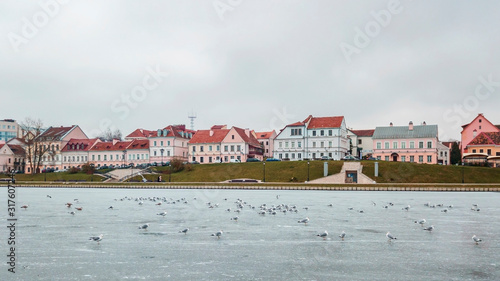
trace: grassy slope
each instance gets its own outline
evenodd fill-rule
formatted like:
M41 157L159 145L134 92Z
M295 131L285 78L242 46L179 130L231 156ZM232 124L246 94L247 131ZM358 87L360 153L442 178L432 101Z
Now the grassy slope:
M408 163L400 163L379 161L379 177L374 178L374 161L362 161L363 173L379 183L462 183L462 168L464 172L465 183L500 183L500 169L479 167L446 166ZM172 174L172 182L219 182L227 180L240 178L263 179L263 163L227 163L221 164L192 165L192 171L185 170L181 172ZM292 177L296 178L299 183L307 180L307 161L287 161L285 162L267 162L265 167L266 175L266 182L289 182ZM92 176L81 173L74 174L60 173L47 173L47 181L68 181L81 180L90 181ZM323 176L323 161L310 161L310 180L316 179ZM44 181L44 174L32 175L24 175L20 174L15 176L18 181ZM342 161L329 161L329 175L339 173L343 163ZM155 181L159 175L144 175L148 180ZM103 178L97 175L93 175L93 182L101 182ZM162 174L163 181L168 181L168 174ZM158 170L168 170L168 167L159 167ZM133 180L140 181L142 177L135 177Z

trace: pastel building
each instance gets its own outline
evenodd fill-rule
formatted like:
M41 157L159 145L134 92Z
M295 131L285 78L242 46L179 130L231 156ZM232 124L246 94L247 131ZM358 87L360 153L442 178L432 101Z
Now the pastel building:
M395 126L391 123L390 127L376 127L373 137L373 155L377 160L400 162L411 162L433 164L438 164L438 125L426 125L425 121L422 125L414 126L412 121L408 126Z
M317 159L323 157L327 157L334 160L339 160L348 154L349 146L349 142L347 136L347 130L344 116L324 117L314 117L310 114L304 121L291 124L284 127L276 137L274 143L274 149L273 154L276 159L288 160Z
M247 159L252 158L263 160L263 149L257 138L253 135L249 129L245 129L234 127L228 130L226 125L217 125L208 130L198 130L189 142L189 157L190 161L197 161L200 163L215 163L237 161L245 162Z
M2 143L0 146L0 173L6 173L12 171L24 171L25 165L25 152L22 146L18 145Z
M478 135L471 141L467 145L464 150L463 159L465 163L476 164L484 164L488 163L491 167L500 167L500 132L483 132Z
M153 131L138 129L125 137L126 140L139 139L145 139L149 140L150 154L150 163L159 163L171 161L174 157L186 161L188 160L188 142L194 136L194 132L185 128L185 125L169 125L167 127Z
M463 156L466 148L470 142L482 132L500 132L500 125L495 125L485 118L483 114L479 113L471 122L462 126L461 139L461 145L462 143L461 150Z
M373 152L373 135L375 130L371 129L367 130L354 130L350 129L348 132L348 137L350 140L350 145L352 145L352 154L360 159L364 157L371 156Z
M271 130L273 131L265 132L254 132L254 135L261 145L263 149L263 156L266 157L270 157L274 156L272 155L274 148L274 139L277 135L275 130Z
M67 127L50 127L38 136L39 144L44 152L41 163L41 167L44 169L48 168L52 168L56 170L59 170L63 168L63 158L61 154L61 151L71 139L89 139L78 125L75 125ZM31 167L27 167L27 173L31 173Z
M97 167L104 166L119 166L131 164L136 165L149 163L149 140L137 139L126 141L121 141L116 139L110 142L96 142L89 150L89 162L93 164Z
M62 157L62 169L68 169L73 167L80 168L85 163L89 162L89 152L92 147L97 143L101 142L99 139L95 138L93 139L70 139L66 145L65 145L61 151Z

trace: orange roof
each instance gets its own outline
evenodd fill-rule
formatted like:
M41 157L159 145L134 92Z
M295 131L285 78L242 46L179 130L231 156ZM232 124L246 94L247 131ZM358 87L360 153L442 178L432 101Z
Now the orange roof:
M304 122L305 122L309 119L311 120L310 121L308 125L308 129L325 128L337 128L341 127L344 117L342 116L328 117L313 117L309 116Z
M257 137L257 139L267 139L271 138L273 134L276 131L271 131L269 132L255 132L255 134Z
M129 151L131 149L149 149L149 140L133 140L129 147L128 146Z
M60 127L51 127L42 133L39 137L40 138L42 138L54 140L61 140L66 134L72 130L75 126L68 127L64 127L62 126Z
M115 144L112 143L114 142L99 142L94 145L90 150L91 151L120 151L134 149L149 149L149 140L141 140L135 139L131 141L121 141L115 142Z
M369 137L373 136L375 130L351 130L351 132L359 137Z
M156 132L154 131L147 130L141 129L137 129L131 133L125 137L128 138L147 138L156 135Z
M230 130L228 129L218 129L214 130L197 130L193 137L189 142L190 144L205 143L221 143L222 141ZM212 131L212 135L210 135L211 133Z
M185 129L185 125L169 125L164 128L159 130L167 130L168 132L166 137L183 137L180 133L182 133L181 132L194 134L194 131ZM158 137L158 131L153 131L142 129L137 129L125 137L127 138L142 139L154 137ZM185 139L187 137L185 136L184 136ZM162 137L164 137L163 134Z
M256 146L260 146L260 145L259 141L255 138L253 134L249 134L249 136L247 136L244 129L236 127L234 127L235 131L238 133L245 143L252 144L250 145Z

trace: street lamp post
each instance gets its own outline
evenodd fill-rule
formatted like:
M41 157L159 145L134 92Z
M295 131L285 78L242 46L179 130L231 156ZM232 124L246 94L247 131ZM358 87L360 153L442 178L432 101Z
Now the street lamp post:
M162 148L160 149L161 157L161 166L163 166L163 159L164 149Z
M464 163L462 160L462 183L464 183Z
M308 160L307 165L308 169L307 172L308 170L307 175L307 180L309 183L310 177L310 163Z
M170 169L169 178L169 182L171 182L171 177L173 169L172 168L172 161L170 161Z
M266 162L263 162L263 182L267 181L266 180L265 175L265 170Z

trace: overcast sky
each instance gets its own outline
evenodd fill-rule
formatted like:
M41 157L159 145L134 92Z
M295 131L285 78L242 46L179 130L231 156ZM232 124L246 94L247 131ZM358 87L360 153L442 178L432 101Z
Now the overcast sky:
M27 117L40 118L46 126L79 125L91 137L107 126L118 128L125 135L137 128L155 130L171 124L189 124L188 114L196 113L195 129L206 129L215 123L257 130L279 129L287 124L303 120L308 116L345 116L348 128L367 129L390 125L407 125L410 120L416 123L438 124L441 140L459 139L460 126L469 122L480 112L496 125L500 122L500 1L305 1L258 1L254 0L186 1L59 1L54 0L24 1L0 1L0 90L1 104L0 119L10 118L22 121Z

